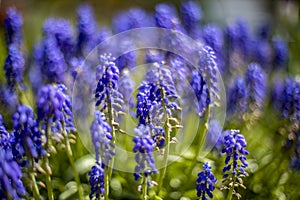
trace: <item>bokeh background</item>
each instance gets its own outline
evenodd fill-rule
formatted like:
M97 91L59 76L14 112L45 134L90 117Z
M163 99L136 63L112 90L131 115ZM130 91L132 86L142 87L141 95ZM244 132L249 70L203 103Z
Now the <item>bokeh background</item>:
M250 169L253 172L245 183L249 189L240 191L244 199L300 199L300 172L289 169L289 157L283 157L289 153L281 150L286 136L282 134L276 134L287 121L278 121L277 113L266 109L265 113L261 116L263 120L253 123L250 128L246 125L238 125L243 131L247 132L246 139L251 150ZM286 40L289 47L289 61L284 73L292 76L300 74L300 23L300 1L246 0L201 0L197 1L202 8L204 17L203 22L207 23L214 22L225 28L227 23L242 19L248 22L254 35L258 27L265 23L269 23L274 35L280 35ZM32 52L34 45L42 39L42 26L45 19L49 17L61 17L69 19L76 28L76 9L82 2L87 2L93 7L98 24L103 27L110 27L113 16L122 11L134 7L139 7L153 13L155 7L158 3L167 2L171 3L178 8L183 1L172 0L168 1L152 0L101 0L97 1L59 0L0 0L0 66L5 62L6 52L3 24L6 9L11 6L15 6L22 15L24 20L24 38L25 48L28 54ZM76 194L74 187L75 183L71 181L71 172L64 170L68 168L65 154L53 155L52 161L60 164L53 167L55 189L60 192L59 199L73 199ZM136 188L130 186L135 182L131 179L125 179L123 174L117 172L115 178L111 181L113 196L124 199L134 199L137 193ZM89 191L87 172L90 166L85 163L93 162L93 158L80 142L73 146L79 169L85 190ZM180 162L172 164L167 178L168 184L167 188L173 195L174 199L179 196L178 192L183 184L175 177L183 171L186 165ZM194 182L190 182L187 190L182 193L187 197L182 200L194 195ZM215 199L225 198L220 191L215 191ZM222 169L222 159L215 163L215 169ZM4 82L3 70L0 70L0 81ZM5 107L0 106L0 113L6 113ZM218 155L211 155L209 159L216 160ZM231 123L227 123L225 128L233 128ZM131 177L131 173L124 176Z

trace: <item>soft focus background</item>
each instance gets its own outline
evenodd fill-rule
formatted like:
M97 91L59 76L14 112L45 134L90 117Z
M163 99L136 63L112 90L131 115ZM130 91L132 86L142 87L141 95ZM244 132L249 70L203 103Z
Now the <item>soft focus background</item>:
M249 160L250 176L244 180L248 190L239 190L244 199L278 199L282 200L289 199L300 199L300 170L290 170L289 163L289 152L282 149L287 135L281 127L285 127L286 120L278 120L278 113L274 111L267 105L261 119L250 124L239 124L239 122L226 122L225 128L240 128L248 141L248 148L251 153ZM289 47L289 61L285 69L280 72L284 76L300 74L300 23L300 1L246 0L201 0L197 2L201 5L204 17L203 22L208 23L213 22L219 24L223 28L229 23L241 19L247 21L253 34L257 31L258 27L266 23L270 24L273 35L280 35L286 40ZM3 65L7 54L6 51L3 24L6 9L11 6L15 6L22 15L24 20L24 40L26 52L31 55L34 45L42 39L42 26L45 19L49 17L63 17L69 19L76 28L76 9L82 2L87 2L93 7L97 21L102 27L110 27L113 16L122 11L134 7L140 7L153 14L155 5L164 2L170 2L178 8L183 1L172 0L168 1L152 0L110 0L90 1L68 0L64 1L56 0L25 0L0 0L0 65ZM60 192L59 199L74 199L76 195L74 181L70 181L72 177L64 154L57 154L52 157L52 161L59 164L53 166L55 190ZM195 180L183 184L176 176L184 171L186 164L178 162L171 165L166 181L170 199L177 199L181 196L186 196L181 200L192 199L195 195ZM138 194L131 174L117 173L111 182L112 194L116 199L134 199ZM73 146L75 151L74 155L76 159L85 191L89 191L87 171L91 168L87 161L93 162L93 158L80 142ZM222 170L223 158L215 163L214 170ZM217 189L215 193L215 199L224 199L223 194ZM3 70L0 70L0 82L4 82ZM212 154L209 159L218 160L218 155ZM5 107L0 106L0 113L6 113ZM131 177L127 179L123 177Z

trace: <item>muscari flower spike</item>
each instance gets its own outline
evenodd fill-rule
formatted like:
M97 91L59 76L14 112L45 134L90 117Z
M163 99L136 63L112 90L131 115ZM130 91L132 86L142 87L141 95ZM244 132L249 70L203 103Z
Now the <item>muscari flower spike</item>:
M55 35L47 35L43 40L40 45L36 46L34 54L36 64L43 76L47 81L47 82L54 83L63 83L64 79L64 75L67 67L66 61L63 54L58 45L57 40L54 36Z
M0 161L1 159L0 166L0 197L6 200L5 196L9 199L13 199L18 200L24 199L26 194L26 191L21 179L22 177L22 172L20 167L17 163L13 158L12 156L12 152L8 149L6 150L0 147Z
M248 102L249 92L247 87L246 84L245 78L242 76L236 76L232 85L230 86L229 91L228 100L228 104L227 109L228 107L228 113L231 115L235 113L239 113L244 114L246 111L248 107Z
M35 159L39 159L46 153L42 146L42 135L38 128L38 124L35 119L33 111L30 107L24 105L20 105L17 109L12 118L13 126L13 130L12 135L13 133L12 150L13 154L17 161L23 163L24 157L29 155Z
M77 12L77 30L78 34L77 43L77 54L82 55L86 55L97 45L95 41L96 41L97 29L97 23L95 20L93 11L90 5L86 4L83 4L78 7Z
M226 153L225 166L223 169L223 176L224 180L223 182L228 184L222 187L222 189L228 189L238 187L246 188L243 184L242 178L246 176L248 176L248 174L245 170L245 169L248 165L248 164L246 160L246 156L250 153L245 149L247 145L246 141L244 137L240 132L239 130L231 130L226 132L223 141L224 148L223 146L222 153ZM235 194L239 199L241 195L234 190L233 194Z
M1 114L0 115L0 149L5 149L3 150L11 149L12 140L13 138L11 134L6 130L5 124Z
M51 85L49 84L42 87L39 92L38 97L37 105L38 115L38 121L41 125L43 130L46 130L46 126L50 126L55 140L59 141L63 138L62 133L63 129L68 132L76 130L73 123L72 104L70 98L66 93L67 88L63 84L57 85Z
M104 169L102 164L97 162L96 163L91 169L88 174L90 176L89 180L91 188L91 192L89 196L91 200L92 199L95 197L97 199L99 199L105 192L104 174Z
M209 198L213 198L213 194L212 193L215 188L214 185L217 181L217 180L214 175L211 171L211 167L207 164L209 163L205 163L203 166L203 171L202 171L198 173L198 177L196 181L196 187L198 199L204 200L208 200Z
M10 44L8 50L8 55L5 61L4 69L8 87L12 91L15 89L17 84L22 85L23 83L23 73L24 69L25 61L22 54L19 49L17 45L13 44Z
M287 65L289 57L289 51L287 43L281 37L277 37L273 42L274 54L274 61L273 61L275 66L281 68Z
M113 18L112 25L113 23L113 29L115 33L119 33L125 31L136 28L147 27L149 27L152 23L152 22L150 18L144 10L139 8L133 8L129 10L121 13L117 15Z
M216 61L216 57L215 53L212 48L208 46L205 46L200 50L199 55L199 60L198 64L199 68L198 69L203 78L205 79L209 89L209 94L211 99L214 98L216 99L215 103L217 103L218 98L219 100L218 91L219 89L217 85L218 81L217 74L218 70Z
M252 53L253 48L251 36L249 28L249 25L243 20L237 20L235 24L231 24L227 26L225 33L226 33L226 39L229 46L229 49L232 49L236 51L245 58L248 58Z
M266 97L267 82L267 78L265 73L262 69L259 64L255 63L251 63L248 67L248 68L245 75L245 79L249 91L250 103L253 103L257 108L261 108L262 107Z
M151 110L156 109L157 113L161 113L162 105L162 100L166 104L167 110L166 110L168 115L172 115L172 110L180 109L176 102L175 102L178 97L175 88L174 82L171 74L169 69L165 68L158 63L154 63L152 69L148 70L146 76L145 81L141 83L140 87L138 88L137 101L137 109L136 113L139 120L139 124L144 124L144 125L152 123L152 121L162 121L159 119L155 119L155 117L159 117L161 115L151 116Z
M197 111L198 115L203 116L207 107L210 103L211 101L209 93L209 89L204 79L198 71L199 70L193 70L192 72L190 84L196 96L197 104Z
M43 26L43 29L45 37L51 36L55 37L56 41L57 41L57 45L62 53L64 54L65 58L69 58L73 55L74 51L75 42L73 38L74 38L74 32L71 24L69 20L57 18L48 18L45 22Z
M291 122L297 122L300 118L300 84L298 80L293 79L290 77L286 79L283 91L283 93L281 105L282 117L290 119Z
M188 32L198 25L202 18L202 12L201 8L196 2L192 1L188 1L181 4L180 11L181 17L185 28Z
M108 54L108 55L104 54L106 55L101 55L100 58L101 63L97 68L97 77L98 81L95 93L95 97L96 101L95 105L103 112L105 112L108 107L110 103L114 111L119 111L122 107L123 102L123 98L122 94L118 91L119 71L118 67L115 65L114 60L115 60L112 56Z
M155 161L153 155L153 149L154 141L151 135L149 126L141 125L134 129L136 136L132 139L135 144L134 149L133 147L133 152L136 153L135 159L137 163L137 167L136 165L135 170L134 176L136 181L140 178L141 174L142 174L146 177L152 174L152 173L156 173L158 172L155 166Z
M17 12L16 8L12 7L7 10L7 16L4 21L4 25L6 30L6 42L7 46L14 44L19 48L22 42L23 38L22 34L22 30L23 20L21 15Z
M108 165L109 162L114 154L113 150L114 146L111 141L112 140L111 129L110 125L107 123L104 114L99 111L96 111L94 116L94 120L91 125L90 130L91 136L95 151L96 155L96 160L97 162L101 162L101 160L103 164Z
M154 17L156 26L163 28L178 30L182 31L179 18L178 18L176 10L173 6L169 4L161 3L162 4L158 4L155 8L155 12Z

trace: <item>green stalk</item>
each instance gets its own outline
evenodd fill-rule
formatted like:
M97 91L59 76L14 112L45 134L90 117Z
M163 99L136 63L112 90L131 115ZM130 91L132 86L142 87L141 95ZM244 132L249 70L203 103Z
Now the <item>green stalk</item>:
M227 200L231 200L232 198L233 193L234 189L234 186L236 178L233 174L232 176L233 184L228 193L228 195L226 199Z
M29 162L30 160L30 165L28 173L28 175L32 183L32 187L34 199L37 200L41 200L40 194L39 191L35 177L34 172L34 160L32 156L31 156L27 147L26 145L25 147L26 151L26 155L27 155Z
M199 155L201 150L202 150L204 143L206 139L207 134L206 134L209 127L208 123L210 114L210 107L209 104L206 108L207 112L205 116L205 122L203 127L199 126L198 125L197 134L199 138L197 147L194 158L192 159L192 163L188 170L188 178L191 177L192 171L194 167L197 163L197 159Z
M65 129L65 125L63 121L62 123L64 136L66 143L66 152L72 169L75 180L77 185L78 191L78 196L79 200L83 200L84 199L84 195L83 190L81 186L80 178L75 165L72 151L68 135Z
M35 200L41 200L41 199L38 187L36 181L34 173L30 170L32 169L30 169L29 175L32 182L32 186L33 194Z
M105 166L104 171L104 183L105 191L104 198L105 200L109 200L109 175L108 177L109 167L107 166Z
M148 199L147 190L147 178L145 175L143 178L142 193L142 200L147 200Z
M112 141L112 143L115 147L116 139L114 120L113 111L111 99L109 98L107 98L108 106L108 116L109 114L108 118L109 118L108 120L111 127ZM112 156L110 163L111 163L110 166L108 176L109 174L109 178L111 178L113 170L114 162L114 156ZM115 153L115 149L113 149L114 154Z
M109 181L111 178L113 171L114 161L114 157L113 155L110 161L110 165L108 162L107 165L108 166L105 166L104 176L105 188L105 200L108 200L109 198ZM112 140L112 144L115 146L116 137L115 130L113 111L111 99L107 96L108 112L108 121L111 127ZM113 152L115 153L115 151L113 148Z
M46 173L47 174L45 174L48 197L49 200L54 200L53 190L52 186L51 177L51 168L49 163L48 154L47 156L49 149L49 141L50 139L49 134L49 130L50 128L47 120L46 127L45 135L46 137L46 141L45 148L47 153L46 154L43 158L43 167Z
M162 104L164 111L164 115L166 116L165 131L165 147L163 159L163 167L160 171L160 175L158 183L157 191L157 195L159 195L161 188L162 187L164 178L166 173L167 167L168 158L170 145L170 134L171 128L169 116L167 113L167 106L164 100L163 100L162 100ZM165 92L163 88L161 88L161 92L162 98L163 99L164 99L165 95Z

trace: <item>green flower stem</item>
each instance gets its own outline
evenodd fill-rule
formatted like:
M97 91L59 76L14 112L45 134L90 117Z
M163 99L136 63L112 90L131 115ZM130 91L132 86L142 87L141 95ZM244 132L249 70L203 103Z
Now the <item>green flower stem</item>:
M147 190L147 177L145 176L143 176L143 180L142 191L142 200L147 200L148 199Z
M105 200L109 200L109 178L108 174L109 172L109 168L110 167L106 166L104 168L104 185L105 189L104 198Z
M84 195L83 190L81 184L80 178L75 165L72 151L68 135L65 129L65 125L63 121L62 123L64 136L66 144L66 150L67 156L69 160L73 173L77 186L78 190L78 196L79 200L83 200L84 199Z
M48 197L49 200L54 200L53 190L52 186L51 175L51 168L49 162L48 156L49 146L50 137L49 134L49 130L50 128L48 122L46 124L46 132L45 130L46 141L45 148L47 153L46 154L43 158L43 167L46 173L47 174L45 174Z
M104 176L105 186L105 200L108 200L109 198L109 180L111 180L112 174L113 173L114 159L115 159L113 155L112 157L109 164L108 162L108 166L105 166ZM108 97L107 96L108 111L108 121L111 127L112 143L115 147L116 136L115 131L115 125L113 113L112 103L110 98ZM113 149L114 154L115 153L115 149Z
M36 181L35 177L34 172L30 169L29 175L32 182L32 186L33 194L35 200L41 200L41 199L38 187Z
M206 108L207 112L205 116L204 126L198 126L197 133L197 134L199 138L197 147L194 158L192 159L192 163L188 170L187 177L188 178L190 178L194 167L197 163L197 159L202 149L206 139L207 134L206 134L209 127L208 123L210 115L210 108L209 104Z
M233 183L232 186L229 191L227 196L226 200L231 200L232 198L233 193L234 189L235 181L236 181L236 177L237 176L233 175L232 176Z
M109 120L108 120L111 127L112 143L115 147L116 139L115 128L113 112L112 103L110 98L108 98L108 114ZM109 173L108 172L109 178L111 178L113 170L114 162L114 156L112 156L112 158L110 162ZM115 149L113 149L114 154L115 153Z
M28 173L28 177L30 178L32 186L33 195L35 200L41 200L41 199L39 191L35 177L34 172L34 159L29 152L29 150L27 146L25 146L26 155L28 158L30 165Z
M161 188L163 184L163 181L166 173L167 167L168 159L170 144L170 138L171 126L169 116L167 113L167 106L164 100L163 100L162 101L162 105L164 110L164 114L166 117L166 122L164 127L165 129L165 144L163 160L163 167L160 171L160 173L157 190L157 195L159 195ZM162 88L161 90L162 100L165 96L165 92Z

